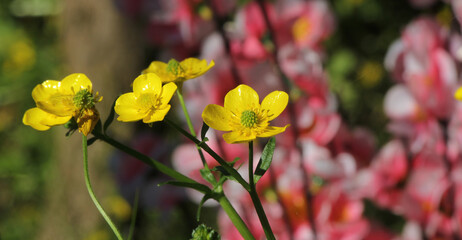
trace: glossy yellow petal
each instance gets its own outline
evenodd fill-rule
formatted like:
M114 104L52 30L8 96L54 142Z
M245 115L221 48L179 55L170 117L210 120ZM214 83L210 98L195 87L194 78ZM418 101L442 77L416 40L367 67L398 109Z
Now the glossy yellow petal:
M161 80L164 83L171 82L175 80L176 78L176 76L172 75L173 74L167 72L167 64L163 62L159 61L153 61L149 66L147 69L143 70L143 74L149 73L153 73L157 75Z
M62 117L57 116L46 112L38 108L32 108L28 110L27 110L23 117L23 123L37 130L42 131L48 130L51 126L60 125L65 123L70 120L72 116Z
M90 109L85 109L76 117L76 121L78 126L79 132L80 132L86 136L93 130L99 119L99 112L94 108Z
M62 84L60 81L48 80L38 85L32 90L32 96L38 107L47 112L59 116L63 117L72 115L75 110L73 102L73 94L62 94Z
M202 117L205 123L212 128L221 131L229 131L233 130L230 123L231 119L231 112L226 109L225 108L218 105L212 104L208 105L208 107L207 105L202 114Z
M262 102L261 107L262 111L267 111L268 117L268 121L270 121L274 119L281 114L286 107L288 103L289 98L287 93L280 91L274 91L265 97Z
M456 100L462 101L462 87L461 87L458 89L457 90L454 95L455 99L458 99Z
M161 109L165 108L170 101L173 95L177 89L177 87L175 83L166 83L162 88L162 93L160 97L160 101L161 103L159 107Z
M137 98L138 97L142 94L149 93L154 94L158 96L161 94L162 88L162 84L161 80L156 74L152 73L146 73L148 74L143 74L139 76L134 80L133 85L133 91Z
M259 109L260 105L259 102L259 97L256 91L250 87L242 84L228 92L225 97L224 104L225 108L230 111L234 114L239 117L243 111L250 110Z
M47 80L40 84L39 84L34 88L32 92L32 96L35 102L42 101L47 101L51 96L58 95L60 94L61 86L61 82L59 81L51 80Z
M143 119L146 115L147 114L147 110L139 106L135 95L132 91L131 93L127 93L120 96L116 101L114 109L115 111L119 116L117 120L125 122L136 121Z
M184 72L184 77L187 79L195 78L200 76L207 72L209 70L214 66L214 61L212 60L208 65L206 60L200 60L196 58L188 58L180 62L180 65Z
M258 137L270 137L276 135L285 131L287 127L291 126L289 124L283 127L279 127L269 126L264 129L261 133L256 136Z
M167 105L164 109L159 109L151 110L151 114L150 112L143 120L144 123L150 123L160 121L162 121L170 109L171 107L171 105Z
M92 84L91 82L85 74L79 73L75 73L65 77L61 82L62 86L61 85L61 90L62 94L70 94L74 95L78 92L83 89L87 89L90 92L92 92Z
M226 142L230 144L236 143L249 142L255 140L257 136L252 132L251 134L243 134L242 132L238 131L233 131L235 132L231 132L223 134L223 138L225 141Z

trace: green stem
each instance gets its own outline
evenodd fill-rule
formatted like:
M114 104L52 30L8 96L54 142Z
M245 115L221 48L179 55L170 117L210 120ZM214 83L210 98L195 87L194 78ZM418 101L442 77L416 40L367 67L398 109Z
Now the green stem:
M85 181L87 189L92 200L98 210L112 230L116 236L118 240L123 240L123 239L117 228L103 209L102 207L96 198L91 185L90 180L88 168L88 157L87 142L87 138L84 134L82 136L83 156Z
M169 176L179 181L188 182L186 183L200 184L192 179L184 175L165 165L145 155L125 145L113 139L106 135L101 134L94 131L93 134L95 137L103 141L124 152L138 159L152 167ZM210 190L207 186L203 185L203 190L199 191L204 193Z
M170 120L166 118L163 120L172 127L188 138L200 147L217 161L230 175L248 191L250 190L250 186L249 185L236 170L232 167L223 159L215 152L204 142L199 140L184 130L176 124Z
M184 113L184 115L186 119L188 127L192 136L196 137L197 135L195 131L189 114L182 94L182 90L179 88L178 87L176 92ZM205 158L199 146L196 145L197 149L201 159L202 163L204 167L207 167L207 162L206 164Z
M178 87L176 91L176 92L181 105L187 122L187 124L189 128L191 134L195 137L197 136L196 134L190 118L190 116L187 110L182 93L182 92Z
M243 221L224 194L222 194L217 200L221 206L227 214L230 219L239 232L245 240L255 240L255 239L245 223Z
M256 184L254 183L253 162L253 141L249 141L249 179L250 189L249 193L256 210L258 216L262 225L263 229L268 240L275 240L275 237L273 233L270 225L267 218L260 200L257 193L256 188Z
M137 189L135 195L135 197L132 211L131 222L129 230L128 238L126 239L130 240L133 239L133 238L135 227L136 220L138 208L139 198L139 189Z

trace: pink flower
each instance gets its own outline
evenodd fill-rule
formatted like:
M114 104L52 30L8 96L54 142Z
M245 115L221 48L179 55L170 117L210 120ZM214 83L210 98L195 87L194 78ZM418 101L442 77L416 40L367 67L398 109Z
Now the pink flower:
M371 167L376 174L378 174L384 187L386 188L395 186L399 182L404 180L408 172L408 164L405 149L400 140L394 140L389 142L381 149L379 153L372 162Z
M327 1L321 0L314 0L316 1L299 2L290 5L283 10L282 18L292 37L292 41L300 48L310 48L315 50L320 48L320 43L331 35L335 27L335 20Z
M427 113L422 108L419 104L406 86L402 84L398 84L393 86L387 92L385 96L384 105L384 110L386 115L390 118L395 121L406 121L417 122L428 118Z
M435 20L429 17L420 17L407 25L402 34L402 39L404 44L404 48L409 50L420 58L426 55L434 49L443 47L445 42L447 38L447 30L443 29Z

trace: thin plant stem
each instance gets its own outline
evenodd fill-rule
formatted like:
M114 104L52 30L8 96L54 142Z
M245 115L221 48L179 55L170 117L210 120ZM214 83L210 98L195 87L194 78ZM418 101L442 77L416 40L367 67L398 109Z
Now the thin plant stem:
M283 202L282 197L278 190L275 177L272 169L270 168L268 171L270 179L270 183L275 192L276 196L277 196L277 200L283 210L283 217L285 225L286 228L289 236L289 239L292 240L294 239L294 235L293 231L290 217L288 215L288 211L289 211L286 204Z
M196 134L190 118L190 116L187 110L184 100L183 96L182 91L181 89L177 88L176 93L182 107L182 109L184 113L187 123L189 129L191 134L195 137L196 137Z
M179 132L192 141L217 161L236 181L248 191L250 190L250 186L249 185L236 170L232 167L222 158L214 151L204 142L199 140L170 120L166 118L164 121Z
M123 239L120 233L115 225L110 218L106 213L98 201L93 191L90 181L89 173L88 168L88 155L87 142L87 138L86 136L82 134L83 159L85 181L87 189L92 200L98 210L112 230L116 236L118 240L123 240Z
M256 210L258 216L262 225L263 229L268 240L275 240L275 237L273 233L270 225L267 218L260 200L257 193L256 188L256 186L254 182L253 163L253 141L249 141L249 169L248 167L249 174L249 179L250 189L249 193Z
M131 221L128 236L127 240L129 240L133 239L135 227L136 220L138 208L139 198L139 189L137 189L135 195L135 197L132 212Z
M227 198L224 194L221 194L221 195L217 200L222 208L223 208L234 225L245 240L255 240L254 236L252 234L245 223L233 207Z
M182 90L178 88L177 88L176 92L186 119L191 135L195 137L197 136L189 114L182 94ZM199 146L196 145L197 149L203 165L204 167L208 168L204 155L202 151Z
M302 174L302 176L305 181L303 181L303 186L305 194L305 198L308 205L307 210L308 221L310 222L311 227L313 234L313 239L316 240L317 238L317 231L313 208L313 196L311 192L309 183L311 182L310 176L308 172L304 167L303 162L303 149L300 144L298 140L299 133L296 128L298 125L295 113L295 108L293 103L289 102L288 108L292 130L294 142L298 151L300 157L300 161L299 163ZM275 34L272 26L267 12L265 9L265 4L263 0L256 0L262 13L264 20L266 26L268 30L268 34L273 43L274 47L272 54L274 63L273 64L276 70L280 80L283 85L285 91L290 93L293 87L293 83L289 79L283 71L280 66L278 54L279 52L278 45L276 41Z
M192 179L163 164L137 151L115 140L108 136L94 131L93 134L95 137L124 152L130 155L152 167L157 170L179 181L195 184L200 184ZM204 193L210 190L207 186L203 185L204 188L202 192Z
M145 155L105 135L101 134L97 132L93 132L93 135L97 138L130 155L142 161L150 166L171 177L179 181L186 182L190 184L200 185L203 188L194 188L198 191L204 193L210 193L211 190L207 186L200 184L194 180L187 177L176 171L153 159L152 159ZM222 192L221 195L213 197L214 199L218 201L225 211L242 236L247 240L255 240L250 231L224 194ZM188 134L188 136L196 140L196 144L200 141L190 135L190 134L183 130L184 133ZM207 150L213 151L209 147Z

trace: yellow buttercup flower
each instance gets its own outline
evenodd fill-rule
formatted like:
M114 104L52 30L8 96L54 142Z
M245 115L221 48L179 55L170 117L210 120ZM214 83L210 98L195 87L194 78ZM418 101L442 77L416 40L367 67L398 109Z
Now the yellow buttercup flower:
M172 58L168 63L166 63L159 61L153 61L147 69L143 70L143 73L154 73L160 77L163 83L175 82L176 83L181 83L187 80L199 77L205 73L215 65L213 59L208 65L206 60L200 60L196 58L188 58L180 62L179 62Z
M48 80L38 85L32 90L32 95L37 107L27 110L23 117L23 123L32 127L37 130L43 131L47 130L52 126L64 124L74 117L80 131L86 136L91 132L99 119L99 114L95 107L96 103L102 100L98 93L94 96L92 90L92 83L84 74L79 73L66 76L62 81Z
M232 131L223 135L224 140L228 143L235 143L252 141L259 137L270 137L283 132L289 125L282 127L269 126L269 122L279 116L287 106L289 97L287 93L280 91L275 91L266 96L260 105L258 93L247 85L240 85L227 93L224 102L224 107L213 104L208 105L204 110L202 114L202 118L206 124L215 129L221 131Z
M160 78L156 74L150 73L143 74L136 78L133 83L133 92L127 93L122 95L116 100L115 109L116 113L120 115L117 120L125 122L137 121L142 119L144 123L150 123L158 121L162 121L170 109L171 107L168 103L178 87L173 83L168 83L163 86Z
M462 87L458 88L454 95L455 99L460 100L458 101L462 101Z

